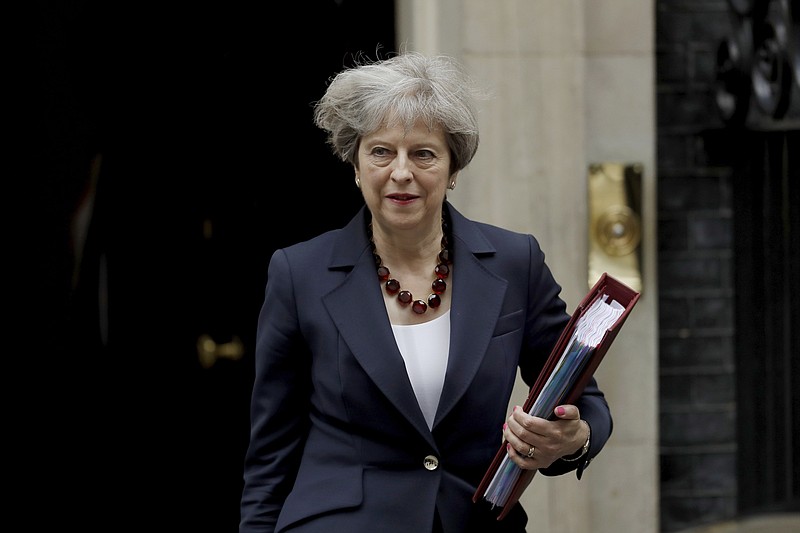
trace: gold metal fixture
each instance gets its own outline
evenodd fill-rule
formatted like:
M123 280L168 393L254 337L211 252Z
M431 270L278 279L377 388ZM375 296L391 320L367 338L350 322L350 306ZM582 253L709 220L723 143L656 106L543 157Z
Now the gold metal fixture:
M637 163L632 164L614 163L590 164L588 173L589 211L589 267L588 284L591 288L605 271L636 291L642 291L641 258L641 240L642 236L641 213L641 193L642 165Z
M198 338L197 345L198 358L201 365L204 369L208 369L212 367L218 359L228 359L234 361L240 360L244 354L244 345L238 336L233 336L230 342L218 344L211 336L204 334Z

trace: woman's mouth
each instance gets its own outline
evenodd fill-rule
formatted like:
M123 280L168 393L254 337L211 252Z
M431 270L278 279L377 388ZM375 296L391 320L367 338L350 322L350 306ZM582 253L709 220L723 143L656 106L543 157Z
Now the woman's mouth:
M390 194L386 196L387 198L392 200L404 202L413 200L417 198L417 196L409 194Z

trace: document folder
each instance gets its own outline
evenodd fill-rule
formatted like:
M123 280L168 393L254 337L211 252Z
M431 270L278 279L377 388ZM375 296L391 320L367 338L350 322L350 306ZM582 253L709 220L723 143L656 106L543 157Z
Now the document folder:
M597 301L613 302L619 313L609 328L599 332L599 339L593 349L589 350L585 360L570 379L563 394L556 398L552 407L548 406L548 418L554 418L552 411L557 405L574 403L583 391L639 298L640 293L634 290L604 272L593 287L576 308L533 386L523 407L526 412L531 412L547 384L551 383L554 373L560 372L565 353L570 347L581 319ZM522 470L507 458L506 443L503 442L473 496L473 503L486 497L487 490L497 482L497 477L505 476L508 469L516 469L508 477L511 481L507 497L502 498L502 504L490 499L493 504L503 507L496 520L502 520L518 500L535 475L536 470ZM497 474L502 464L503 471Z

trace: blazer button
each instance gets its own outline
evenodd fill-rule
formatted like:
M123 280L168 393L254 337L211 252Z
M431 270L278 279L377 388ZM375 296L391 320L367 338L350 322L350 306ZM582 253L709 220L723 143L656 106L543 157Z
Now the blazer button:
M432 455L427 455L424 460L424 465L427 470L432 471L437 469L439 465L439 461L438 458Z

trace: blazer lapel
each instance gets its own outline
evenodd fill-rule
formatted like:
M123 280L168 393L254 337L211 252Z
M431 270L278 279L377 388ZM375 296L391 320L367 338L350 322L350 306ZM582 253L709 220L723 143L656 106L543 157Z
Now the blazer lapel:
M418 430L431 444L435 445L409 380L396 377L408 375L388 320L379 283L376 282L375 265L371 254L366 229L366 208L342 230L334 248L329 269L350 271L341 284L323 297L323 302L342 337L366 372L392 403ZM451 339L447 372L434 426L451 411L472 382L484 357L504 300L507 282L488 271L481 263L481 256L493 255L496 251L475 224L461 215L448 203L454 242L454 272L451 311Z
M484 357L502 307L508 283L490 272L482 265L480 257L494 254L495 250L474 223L465 218L448 204L454 242L454 273L451 307L451 338L447 373L434 425L447 415L472 382Z
M323 302L342 337L365 371L397 409L434 445L433 441L409 379L397 379L407 375L404 362L395 341L386 311L380 287L376 277L375 266L365 229L365 214L363 208L360 216L356 216L342 231L336 243L329 268L335 270L352 270L345 278L343 283L323 297Z

